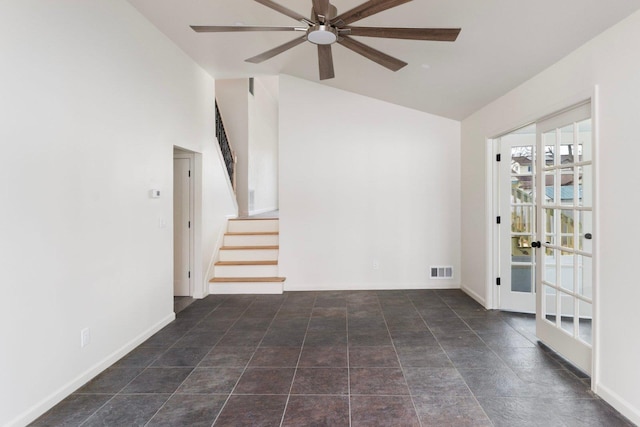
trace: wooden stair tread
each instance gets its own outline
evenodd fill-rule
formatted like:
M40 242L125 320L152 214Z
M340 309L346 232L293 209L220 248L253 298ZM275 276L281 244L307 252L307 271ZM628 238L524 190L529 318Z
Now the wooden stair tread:
M240 236L259 235L277 235L280 233L278 232L229 232L225 233L225 236Z
M276 245L272 245L268 246L223 246L219 249L221 250L278 250L280 246Z
M278 265L278 261L270 260L268 261L219 261L214 264L217 266L247 266L258 265L263 266Z
M287 279L283 277L237 277L229 278L221 277L218 277L210 279L209 283L217 283L236 282L240 283L257 282L283 282Z

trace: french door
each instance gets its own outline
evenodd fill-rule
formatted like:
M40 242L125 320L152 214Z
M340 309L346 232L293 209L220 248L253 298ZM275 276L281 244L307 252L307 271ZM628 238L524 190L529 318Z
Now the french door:
M499 165L498 182L499 228L498 247L499 295L498 306L502 310L536 314L536 334L540 340L561 354L587 373L591 373L592 354L593 274L593 233L593 141L590 104L585 104L504 135L498 139Z
M537 184L536 143L536 135L535 124L502 136L498 142L500 154L499 171L499 213L500 228L499 242L500 272L499 305L502 310L530 313L535 313L535 269L536 257L532 243L536 241L536 188Z
M593 175L591 105L586 104L536 124L536 137L539 155L537 159L537 228L540 239L532 243L536 248L536 334L541 340L587 373L591 373L592 363L593 261L593 222Z

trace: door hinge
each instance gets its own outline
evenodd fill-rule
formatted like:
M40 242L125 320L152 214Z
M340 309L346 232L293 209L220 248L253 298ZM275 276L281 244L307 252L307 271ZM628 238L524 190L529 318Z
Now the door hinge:
M188 173L188 177L191 177L191 172L189 169Z
M190 278L191 277L190 272L189 270L188 274L188 278Z
M499 162L501 161L501 154L497 154L496 157L496 161Z
M188 226L189 230L191 226L191 222L189 221L188 221Z
M501 280L499 276L497 279L496 277L496 285L499 286L501 285Z
M501 218L502 217L498 216L496 218L496 224L501 224Z

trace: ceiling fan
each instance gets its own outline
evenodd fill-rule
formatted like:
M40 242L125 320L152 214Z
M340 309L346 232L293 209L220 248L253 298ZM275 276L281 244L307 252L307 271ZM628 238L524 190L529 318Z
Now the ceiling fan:
M304 35L246 60L251 63L260 63L273 57L306 41L317 45L318 52L320 80L335 78L331 45L337 43L393 71L397 71L408 64L407 63L368 46L351 37L356 36L436 41L456 41L461 28L403 28L379 27L352 27L351 23L405 3L412 0L370 0L344 13L337 14L337 9L327 0L313 0L311 19L307 18L271 0L254 0L259 3L305 24L304 26L279 27L261 26L190 26L194 31L199 32L291 31L304 32Z

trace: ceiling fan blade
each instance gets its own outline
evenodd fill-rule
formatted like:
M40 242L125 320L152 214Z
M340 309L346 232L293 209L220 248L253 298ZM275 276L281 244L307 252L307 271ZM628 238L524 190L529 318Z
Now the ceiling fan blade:
M257 2L265 6L277 11L298 21L306 23L310 25L313 24L305 17L281 5L270 0L254 0Z
M441 28L395 28L373 27L346 27L340 29L340 32L353 36L377 37L403 39L438 41L455 41L461 30L460 28L451 29Z
M335 77L333 62L332 54L331 45L318 45L318 49L319 69L320 80L330 79Z
M396 58L390 56L347 36L344 36L338 39L338 43L347 48L381 65L393 71L397 71L408 64L407 63Z
M244 61L257 64L265 61L273 57L306 41L306 34L305 36L298 38L288 42L269 50L262 53L256 56L247 59Z
M370 0L356 7L337 16L330 21L337 24L340 20L343 26L383 11L411 1L412 0Z
M328 0L313 0L313 10L319 22L324 23L326 22L329 14L330 5Z
M200 33L215 32L236 32L259 31L306 31L308 28L298 27L280 27L258 26L190 26L193 30Z

